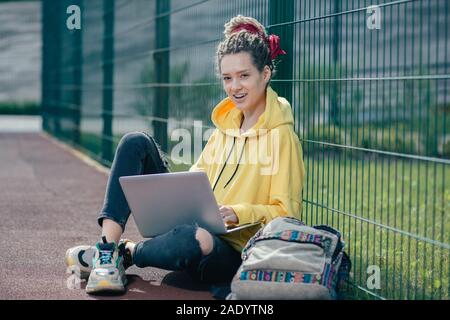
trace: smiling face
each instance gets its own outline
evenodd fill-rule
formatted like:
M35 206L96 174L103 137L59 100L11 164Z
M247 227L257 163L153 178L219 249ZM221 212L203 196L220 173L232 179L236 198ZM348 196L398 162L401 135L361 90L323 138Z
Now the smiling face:
M235 104L237 108L245 113L249 112L250 113L254 112L256 109L265 107L266 91L267 84L270 80L271 72L269 67L265 66L261 72L254 65L250 54L246 52L241 52L234 54L228 54L223 57L220 63L220 70L224 89L228 96Z

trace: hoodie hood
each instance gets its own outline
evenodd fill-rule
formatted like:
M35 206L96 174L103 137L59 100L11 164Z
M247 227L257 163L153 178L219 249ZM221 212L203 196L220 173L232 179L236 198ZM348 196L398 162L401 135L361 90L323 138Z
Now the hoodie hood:
M266 93L266 104L265 111L262 113L257 122L251 129L240 135L240 127L243 114L241 110L237 109L233 101L228 97L222 100L213 110L211 118L215 126L222 132L227 135L237 137L248 137L258 135L262 132L284 125L289 125L293 126L294 122L290 103L285 98L279 97L275 91L269 86Z

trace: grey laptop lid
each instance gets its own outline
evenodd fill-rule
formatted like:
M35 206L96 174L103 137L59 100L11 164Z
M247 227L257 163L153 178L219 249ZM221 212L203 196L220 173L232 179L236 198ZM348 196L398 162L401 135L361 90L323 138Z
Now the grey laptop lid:
M214 234L224 234L246 228L255 224L244 225L231 229L226 228L220 216L219 209L206 174L202 172L180 172L176 173L170 173L130 176L119 177L119 180L139 231L143 237L153 237L169 231L177 225L194 223Z

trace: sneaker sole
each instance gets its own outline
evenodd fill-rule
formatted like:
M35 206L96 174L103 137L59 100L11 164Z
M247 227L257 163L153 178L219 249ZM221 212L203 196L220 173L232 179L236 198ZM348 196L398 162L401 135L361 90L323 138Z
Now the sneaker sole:
M123 284L121 283L117 283L106 280L102 280L97 283L86 286L86 291L88 294L109 293L121 293L125 292L125 287L127 283L126 279Z

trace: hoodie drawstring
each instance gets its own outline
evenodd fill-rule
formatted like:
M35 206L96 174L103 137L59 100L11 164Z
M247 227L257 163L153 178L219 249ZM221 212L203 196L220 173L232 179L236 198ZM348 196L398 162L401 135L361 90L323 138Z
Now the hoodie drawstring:
M231 177L224 186L224 190L230 182L231 182L235 175L239 167L240 163L241 160L244 152L245 146L246 143L248 138L246 137L244 141L244 144L239 158L237 166Z
M224 170L231 155L233 151L236 140L236 137L234 137L232 147L223 166L215 183L214 182L213 191L214 191L219 180ZM230 182L231 182L235 175L239 167L239 165L243 155L245 147L248 137L246 137L244 143L238 162L237 166L231 177L226 183L224 186L224 190Z

